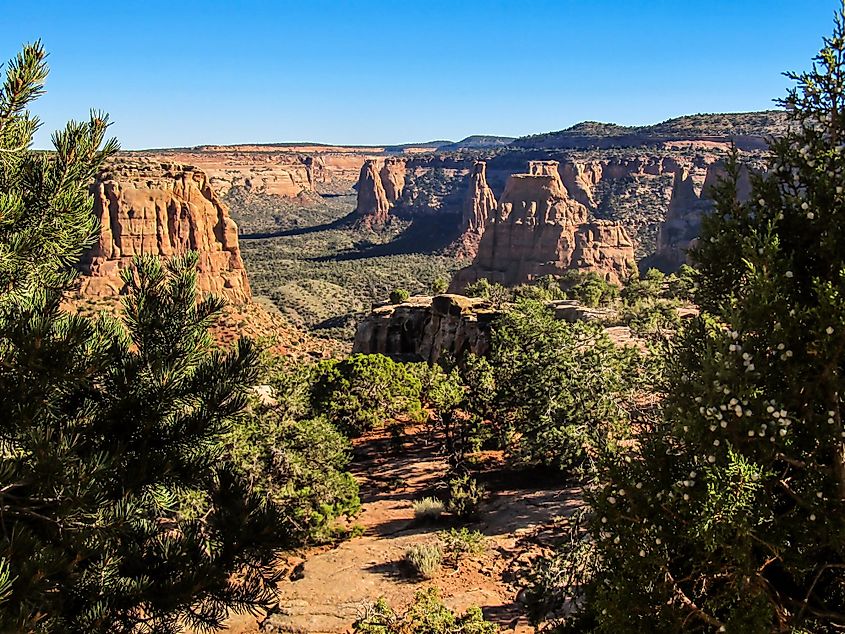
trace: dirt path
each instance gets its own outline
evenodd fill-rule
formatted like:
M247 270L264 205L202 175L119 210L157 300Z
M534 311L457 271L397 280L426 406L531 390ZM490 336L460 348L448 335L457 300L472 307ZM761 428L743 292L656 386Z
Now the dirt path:
M405 550L412 544L438 541L438 531L458 524L446 520L436 525L419 525L413 518L412 501L437 492L445 466L435 444L421 433L410 435L403 450L397 452L384 436L372 436L357 443L353 470L360 484L363 510L357 521L364 527L364 534L332 549L312 549L299 561L291 561L291 572L281 584L278 610L266 619L260 630L254 619L233 619L230 631L239 634L266 632L340 633L349 631L364 605L384 596L394 608L402 609L412 602L415 592L429 585L437 586L446 605L460 611L472 605L481 606L486 617L498 623L504 631L533 632L514 600L519 589L514 583L513 574L518 563L539 552L545 534L578 505L577 490L572 488L537 489L490 485L491 495L483 507L480 521L468 526L486 535L487 553L482 557L463 561L457 569L444 567L439 577L425 582L410 575L402 562Z

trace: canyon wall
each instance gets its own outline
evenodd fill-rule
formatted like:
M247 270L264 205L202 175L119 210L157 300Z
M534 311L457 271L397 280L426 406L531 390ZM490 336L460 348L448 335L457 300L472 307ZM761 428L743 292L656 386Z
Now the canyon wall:
M145 159L115 160L101 173L90 188L94 198L94 212L100 224L100 234L97 243L81 260L80 292L85 296L103 297L118 295L123 287L119 272L128 266L136 255L149 254L170 257L192 250L198 252L198 286L200 291L220 294L233 303L247 303L252 295L240 253L237 228L212 187L206 174L197 168Z
M481 278L509 286L530 281L546 275L560 275L571 269L596 272L609 281L618 283L633 271L634 255L633 243L624 228L614 222L598 220L589 221L587 208L570 196L559 175L559 164L554 161L530 161L528 173L511 175L494 211L489 217L478 247L478 254L471 265L457 273L450 288L456 291Z

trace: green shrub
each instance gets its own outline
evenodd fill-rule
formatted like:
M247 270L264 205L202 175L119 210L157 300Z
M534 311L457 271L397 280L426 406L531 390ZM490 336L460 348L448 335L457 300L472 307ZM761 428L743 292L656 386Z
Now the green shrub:
M448 288L449 283L445 278L441 277L436 277L432 283L431 288L433 294L436 295L442 294L446 292Z
M348 471L350 444L343 434L323 417L313 417L307 406L308 375L299 368L281 368L277 366L270 370L274 404L265 404L255 401L249 414L239 419L224 438L227 454L237 471L250 485L251 491L283 509L283 527L292 537L295 543L322 542L330 541L345 531L337 520L354 516L360 509L357 483Z
M354 623L353 630L354 634L494 634L499 630L495 624L484 620L481 610L477 607L471 607L462 615L456 615L441 602L436 588L431 587L417 593L413 604L405 613L397 614L383 599L379 599L374 605L368 608L363 616Z
M440 533L440 538L444 546L445 551L457 557L465 555L476 556L483 554L486 549L484 534L476 530L470 530L463 527L459 529L453 528Z
M715 212L703 219L700 242L692 253L699 268L697 299L703 313L684 327L669 363L663 416L645 428L625 454L600 459L599 485L586 493L593 512L589 527L595 550L595 568L581 579L585 604L572 628L598 632L836 632L845 627L845 455L842 396L845 392L845 208L843 191L845 120L842 116L842 78L845 71L845 15L839 11L834 32L809 73L789 76L798 83L783 102L789 123L783 138L772 141L766 178L752 174L749 200L738 201L737 190L743 168L735 151L726 163L726 178L714 189Z
M368 355L356 354L342 360L328 360L318 363L313 369L314 377L311 392L311 406L314 411L320 413L347 435L358 436L367 431L381 426L385 421L402 416L415 420L423 420L424 415L420 401L421 383L413 368L401 363L397 363L382 355Z
M613 343L600 325L581 321L573 323L556 320L552 311L544 305L523 300L497 320L493 329L490 360L495 388L494 402L489 413L503 437L508 439L507 449L519 462L529 465L541 465L562 470L579 470L587 466L589 453L611 447L629 434L630 413L634 407L633 398L639 380L647 375L637 366L643 359L634 349L620 347Z
M433 497L426 497L418 501L414 502L413 507L414 515L416 520L422 522L434 522L438 521L445 510L445 506L443 502Z
M609 282L594 272L585 272L572 270L561 277L560 286L564 288L566 298L575 299L584 305L590 307L596 307L610 304L620 296L619 287ZM551 299L558 299L557 296Z
M389 300L391 304L400 304L408 300L411 294L406 290L402 288L398 288L391 291L389 296Z
M449 481L449 496L448 507L450 512L463 519L474 519L478 517L480 506L486 494L486 490L475 478L468 474L453 476Z
M415 573L424 579L430 579L436 576L440 572L443 556L442 550L438 544L427 544L416 544L409 547L406 551L404 556L404 560Z

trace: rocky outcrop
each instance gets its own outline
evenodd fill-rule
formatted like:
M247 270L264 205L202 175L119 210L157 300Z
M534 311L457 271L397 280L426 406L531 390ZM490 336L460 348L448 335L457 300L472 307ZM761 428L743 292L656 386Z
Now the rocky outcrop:
M357 201L355 213L362 223L371 226L385 224L390 207L376 160L370 159L363 164L358 181Z
M406 164L405 160L397 158L388 158L384 162L379 173L384 190L388 205L394 205L401 197L405 188L406 174Z
M463 205L462 232L458 242L458 257L465 258L471 260L477 255L478 246L487 224L487 219L494 211L496 207L496 199L486 180L486 161L476 161L469 177L469 183Z
M458 357L470 352L483 356L489 349L489 333L492 322L498 314L486 300L447 294L433 297L414 297L401 304L376 307L369 316L359 323L352 351L368 354L378 353L398 358L435 362L445 354Z
M91 186L94 202L94 212L100 224L100 234L97 244L83 257L80 267L82 273L80 291L84 296L101 297L119 294L123 286L120 273L137 255L152 254L168 258L193 250L198 253L198 287L201 292L220 294L236 304L248 301L251 295L246 272L240 255L237 227L211 186L206 173L194 167L136 159L129 161L117 161L108 166Z
M726 176L724 161L716 161L706 165L704 173L683 169L676 173L666 218L659 228L655 253L651 261L656 265L668 270L676 269L682 264L688 261L688 253L699 235L702 218L713 210L714 204L712 196L717 183ZM742 201L747 200L751 191L751 186L748 167L741 168L737 185L737 198Z
M445 355L458 360L467 353L483 356L489 352L491 327L505 309L496 309L486 300L453 294L445 294L432 297L413 297L401 304L378 306L359 323L353 347L353 353L381 354L404 360L435 362ZM573 300L560 300L547 303L556 319L569 322L582 321L603 321L611 316L612 310L596 308L588 308Z
M363 223L369 226L383 225L387 221L390 210L402 196L406 185L406 163L404 159L391 157L383 160L375 159L367 159L362 166L357 184L357 201L355 213Z
M486 180L486 161L476 161L469 179L469 185L464 203L463 226L465 231L482 234L489 216L496 207L496 199Z
M477 256L471 266L459 271L450 288L457 291L481 277L509 286L530 281L546 275L560 275L571 269L597 272L609 281L617 283L631 272L634 259L633 243L624 229L616 223L605 221L589 221L586 207L570 197L560 178L557 161L531 161L527 174L513 174L509 179L495 211L491 216L480 242Z

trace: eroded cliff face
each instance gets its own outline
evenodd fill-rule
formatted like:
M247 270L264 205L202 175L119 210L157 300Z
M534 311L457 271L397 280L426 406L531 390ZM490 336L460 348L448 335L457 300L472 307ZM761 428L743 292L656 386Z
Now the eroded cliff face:
M458 272L452 282L451 290L459 290L477 279L484 278L509 286L530 281L546 275L558 276L571 269L596 272L611 282L618 283L633 270L634 254L633 243L625 230L619 224L607 221L588 221L587 207L570 197L560 178L558 162L538 161L530 163L528 173L511 176L481 238L477 256L470 266Z
M129 266L135 255L149 254L172 257L192 250L198 252L198 287L201 292L220 294L233 303L246 303L251 296L249 283L239 250L237 227L211 186L208 177L201 169L176 164L135 159L114 161L98 177L90 187L94 198L94 212L100 224L100 234L97 244L83 257L80 267L82 273L80 291L86 297L105 297L119 294L123 286L119 271Z
M399 158L390 157L386 159L367 159L362 165L357 184L357 202L355 212L363 224L373 227L383 225L388 219L390 211L402 196L404 192L406 183L406 160Z
M358 184L357 201L355 214L363 224L370 226L383 225L387 220L390 206L381 176L381 171L375 159L366 160L361 169Z
M713 197L714 189L720 181L727 176L724 161L719 160L707 164L705 169L680 169L675 175L669 206L664 222L660 225L654 254L650 261L664 269L675 269L689 260L688 254L698 237L703 217L712 212L714 205ZM735 196L741 201L747 200L751 191L751 186L748 167L741 167Z
M469 177L469 183L463 206L462 233L459 242L458 256L472 260L477 254L478 246L487 224L487 219L495 210L497 202L492 190L489 186L486 179L486 161L476 161Z
M489 351L489 336L491 323L499 313L485 300L457 295L446 294L433 297L414 297L401 304L376 307L369 316L359 323L352 351L371 355L377 353L404 359L437 362L445 353L456 359L468 353L483 355Z

